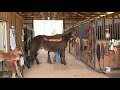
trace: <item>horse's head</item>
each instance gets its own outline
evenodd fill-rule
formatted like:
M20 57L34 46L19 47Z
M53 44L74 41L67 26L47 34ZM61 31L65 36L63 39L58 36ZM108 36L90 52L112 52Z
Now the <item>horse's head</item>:
M72 36L72 31L67 31L69 32L64 33L63 36L67 42L69 41Z

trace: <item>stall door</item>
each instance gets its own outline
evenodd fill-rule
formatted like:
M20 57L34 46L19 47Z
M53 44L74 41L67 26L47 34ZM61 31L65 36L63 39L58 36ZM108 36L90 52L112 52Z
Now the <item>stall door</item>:
M95 47L96 43L95 34L95 28L93 28L89 23L87 24L88 23L81 25L80 30L80 59L89 66L94 69L95 69Z

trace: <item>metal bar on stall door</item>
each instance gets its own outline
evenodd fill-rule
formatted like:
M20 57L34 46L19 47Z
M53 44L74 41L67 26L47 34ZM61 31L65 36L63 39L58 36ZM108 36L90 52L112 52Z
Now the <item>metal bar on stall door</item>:
M116 23L114 23L114 27L113 34L114 37L113 37L115 40L116 32L115 34L116 27Z
M117 31L118 27L117 23L115 23L114 34L114 39L117 39Z
M102 40L102 18L100 22L101 23L100 26L100 40Z
M101 22L102 24L102 41L104 38L104 29L103 18Z
M100 36L99 29L99 25L98 28L98 41L99 39L99 34Z
M117 25L117 29L115 30L116 32L115 36L116 35L115 41L116 40L118 39L118 35L119 31L118 33L119 28L118 30L119 25L120 24L116 23Z
M103 35L105 41L105 19L103 19L103 26L104 34Z
M117 35L118 31L117 33L118 29L118 24L116 22L116 27L114 32L114 36L116 40L117 39Z
M100 40L102 40L102 36L103 32L102 27L102 18L101 20L100 23L101 21L100 30L101 34L100 35Z
M118 41L120 38L120 23L118 23Z
M95 32L96 38L97 39L98 39L97 35L98 37L98 28L96 24L96 21L95 23L95 30L96 34Z
M112 40L112 24L110 24L110 28L111 38Z
M118 21L117 24L117 34L116 32L117 35L116 40L119 40L120 38L120 23ZM120 20L120 19L117 19L117 21Z
M99 26L99 40L101 40L101 26Z
M112 24L110 25L111 29L111 40L113 38L113 34L112 29L113 29L113 25Z
M99 26L97 24L97 39L99 40ZM98 22L97 23L100 21L98 19Z
M101 26L101 31L102 35L101 36L101 40L103 40L103 23Z
M102 35L103 33L102 37L103 35L102 39L104 40L104 35L105 31L104 33L105 28L104 30L104 24L102 24L102 28L103 32Z
M108 27L109 27L110 38L111 40L111 27L109 23Z
M111 32L112 30L111 34L113 39L114 39L114 34L115 36L114 31L115 31L114 28L114 18L113 16L112 22L112 26L111 30L112 28Z
M100 27L100 40L102 40L102 24Z
M99 41L101 39L101 35L100 26L99 27Z
M117 25L117 38L115 39L119 40L119 33L120 35L119 30L119 23L117 23L118 27Z
M94 44L95 44L94 47L94 69L96 69L96 39L97 41L96 36L97 38L96 33L98 23L98 19L95 19L95 23L94 34L95 35L94 38L95 39Z

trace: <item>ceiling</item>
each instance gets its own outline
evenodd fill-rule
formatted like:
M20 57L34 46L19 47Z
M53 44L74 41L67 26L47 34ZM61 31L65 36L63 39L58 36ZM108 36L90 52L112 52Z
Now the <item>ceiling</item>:
M42 20L49 20L47 19L54 20L80 20L91 19L96 17L100 18L98 17L103 17L114 16L112 15L120 13L118 12L16 12L17 14L21 16L24 20L31 20L35 19Z

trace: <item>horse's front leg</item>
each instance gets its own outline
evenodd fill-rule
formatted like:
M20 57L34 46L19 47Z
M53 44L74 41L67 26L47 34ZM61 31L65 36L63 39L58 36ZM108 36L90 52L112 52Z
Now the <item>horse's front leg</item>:
M52 62L50 56L50 52L48 50L48 58L47 62L52 64Z
M12 70L12 77L10 78L16 78L16 72L13 72Z
M18 76L21 77L22 77L22 75L19 69L17 68L19 68L17 64L17 61L14 62L16 71Z
M37 64L40 64L39 59L38 61L37 55L35 55L35 59Z
M40 63L37 57L37 55L39 54L35 53L33 58L36 62L37 64L41 64Z
M12 69L10 70L12 74L12 77L10 78L16 78L16 73L17 75L15 68L15 62L14 65L11 66Z

